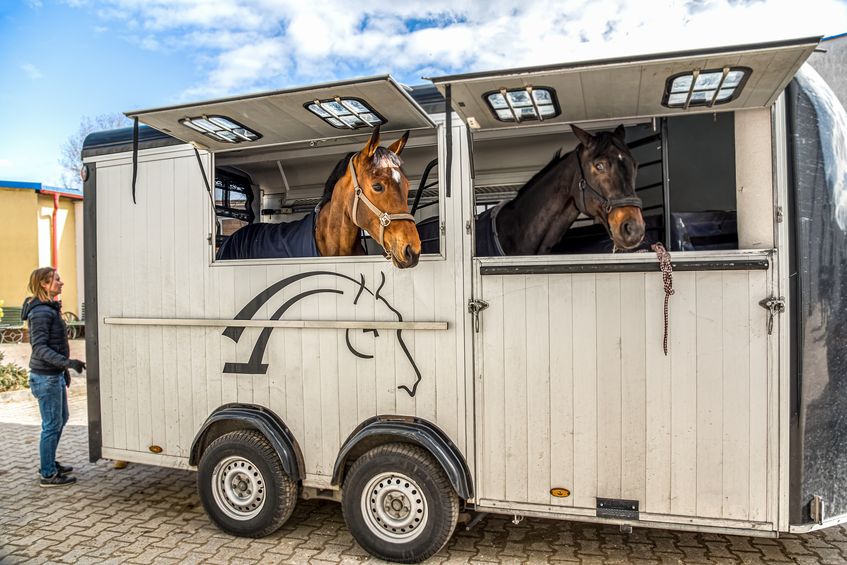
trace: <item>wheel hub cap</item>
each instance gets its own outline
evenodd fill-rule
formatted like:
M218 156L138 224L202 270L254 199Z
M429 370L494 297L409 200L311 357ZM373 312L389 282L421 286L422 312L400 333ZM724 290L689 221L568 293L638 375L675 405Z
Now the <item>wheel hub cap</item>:
M362 494L362 510L366 525L376 535L382 539L391 542L406 542L416 538L421 534L427 522L428 514L426 501L418 484L406 475L399 473L381 473L369 481Z
M248 520L255 517L262 509L265 503L265 483L262 475L256 465L241 456L233 456L224 459L216 465L212 475L212 490L215 501L220 509L229 517L238 520Z

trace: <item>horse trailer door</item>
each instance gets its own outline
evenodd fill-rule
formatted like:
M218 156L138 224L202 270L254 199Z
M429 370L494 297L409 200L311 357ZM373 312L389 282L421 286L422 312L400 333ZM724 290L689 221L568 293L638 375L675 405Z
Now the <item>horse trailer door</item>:
M665 291L655 255L492 258L475 258L475 297L486 302L475 334L478 462L477 479L478 507L518 513L594 518L605 516L664 524L775 530L775 462L777 439L768 421L776 418L776 377L768 328L768 315L758 302L772 294L771 258L768 251L739 252L697 260L679 254L674 258L673 289L669 304L667 356L663 351ZM607 513L609 505L624 508L623 514Z
M592 122L596 125L606 122L616 124L628 118L638 118L768 107L773 103L818 44L819 36L785 41L651 55L610 60L601 60L438 77L430 79L447 98L449 88L452 107L473 131L512 129L517 125L535 126ZM678 90L674 78L701 72L705 75L709 71L711 76L726 75L713 99L706 105L705 95L696 82L687 102L668 97Z
M409 130L432 129L435 124L404 87L387 75L376 77L223 99L193 104L129 112L127 116L188 143L197 144L216 152L295 144L313 147L321 140L370 135L371 127L382 123L382 133Z

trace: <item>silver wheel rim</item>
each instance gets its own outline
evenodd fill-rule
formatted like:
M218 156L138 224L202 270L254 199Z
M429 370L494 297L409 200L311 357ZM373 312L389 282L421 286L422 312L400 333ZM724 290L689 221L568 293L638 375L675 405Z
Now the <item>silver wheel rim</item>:
M230 518L241 521L250 520L259 514L263 508L266 500L266 486L262 474L254 463L240 456L232 456L224 459L217 464L212 474L212 492L217 506Z
M365 523L371 532L382 540L394 543L411 541L421 535L428 519L428 512L426 500L419 486L407 476L400 473L381 473L369 481L361 496L361 508Z

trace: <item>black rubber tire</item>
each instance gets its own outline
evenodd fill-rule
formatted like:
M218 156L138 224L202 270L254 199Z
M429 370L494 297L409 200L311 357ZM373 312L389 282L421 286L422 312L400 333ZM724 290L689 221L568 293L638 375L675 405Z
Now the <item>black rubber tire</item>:
M442 469L427 450L415 445L398 443L376 447L360 457L348 472L343 485L342 504L344 518L354 538L369 553L383 560L401 563L415 563L425 560L440 550L447 542L453 533L459 513L459 498ZM409 541L394 542L383 540L370 530L363 515L362 502L363 492L371 479L385 472L403 473L419 486L426 504L428 517L421 534Z
M238 430L223 435L214 440L202 454L198 468L197 486L200 498L206 512L211 520L222 530L233 535L258 538L271 534L284 524L294 510L299 494L298 484L285 473L280 459L265 436L254 430ZM247 520L239 520L228 516L215 499L212 482L216 466L227 458L234 456L242 458L250 462L261 475L264 485L264 506L256 516Z

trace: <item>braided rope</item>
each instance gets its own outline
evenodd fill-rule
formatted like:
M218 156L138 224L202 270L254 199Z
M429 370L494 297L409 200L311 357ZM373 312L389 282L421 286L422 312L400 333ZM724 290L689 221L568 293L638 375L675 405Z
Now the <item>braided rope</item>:
M673 288L671 256L661 243L655 243L650 248L655 252L660 263L660 268L665 295L664 300L664 325L663 348L664 353L667 357L668 347L669 319L669 297L675 293Z

